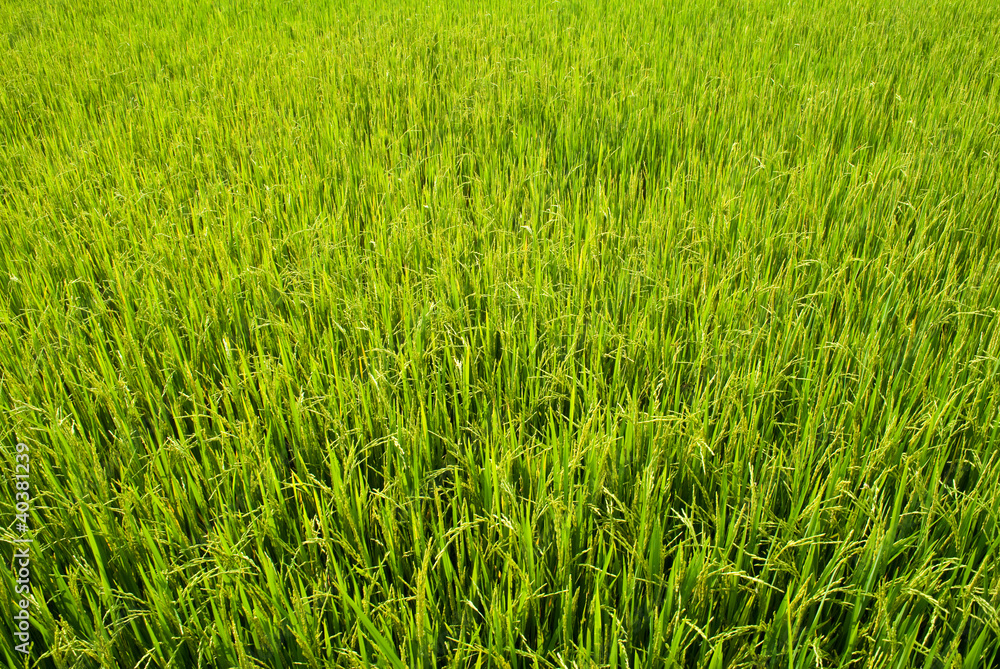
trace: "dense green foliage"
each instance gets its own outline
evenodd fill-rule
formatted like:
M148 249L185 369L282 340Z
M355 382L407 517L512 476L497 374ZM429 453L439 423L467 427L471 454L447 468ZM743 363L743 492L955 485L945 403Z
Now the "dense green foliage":
M14 443L32 447L33 666L84 667L388 666L397 667L981 667L1000 660L1000 328L1000 12L972 2L611 2L599 0L456 2L152 2L0 0L0 428L7 484L0 486L0 523L12 527ZM7 631L0 645L13 667L24 665ZM14 571L3 567L4 596L13 599Z

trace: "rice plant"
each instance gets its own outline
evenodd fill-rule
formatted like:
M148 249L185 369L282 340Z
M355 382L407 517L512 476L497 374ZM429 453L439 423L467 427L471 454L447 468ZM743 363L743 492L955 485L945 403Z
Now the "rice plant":
M0 570L8 606L0 646L9 667L726 667L975 669L1000 663L1000 56L1000 7L993 2L552 0L301 2L0 0L0 433L7 485L0 486L4 542L17 541L16 444L30 448L31 651L16 648L16 561Z

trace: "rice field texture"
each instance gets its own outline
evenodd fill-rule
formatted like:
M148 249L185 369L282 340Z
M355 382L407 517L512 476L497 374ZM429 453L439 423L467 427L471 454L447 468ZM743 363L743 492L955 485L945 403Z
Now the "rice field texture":
M217 1L0 0L0 525L4 532L2 656L9 667L782 668L976 669L1000 664L1000 5L938 0L689 0ZM30 652L18 650L16 542L30 535ZM17 530L16 443L30 449L28 533Z

